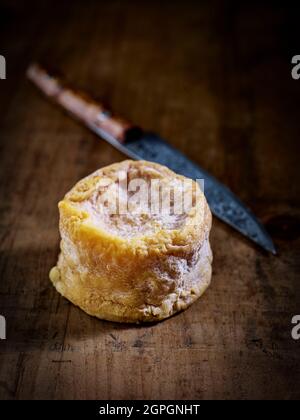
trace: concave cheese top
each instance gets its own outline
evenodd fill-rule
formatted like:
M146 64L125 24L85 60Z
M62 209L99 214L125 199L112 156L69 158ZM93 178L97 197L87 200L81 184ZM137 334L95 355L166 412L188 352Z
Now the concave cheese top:
M99 170L78 182L66 195L64 199L76 209L85 213L90 224L113 235L127 239L144 236L152 236L159 232L168 232L185 230L189 227L193 229L200 229L204 221L205 206L206 202L197 182L176 174L162 165L144 161L133 161L128 160L105 167ZM193 226L196 218L199 226Z

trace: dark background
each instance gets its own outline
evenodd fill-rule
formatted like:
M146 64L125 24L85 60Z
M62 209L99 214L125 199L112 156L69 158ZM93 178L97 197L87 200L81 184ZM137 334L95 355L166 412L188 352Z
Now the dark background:
M1 196L0 313L7 319L7 341L0 341L0 398L44 398L146 398L298 398L300 394L300 342L291 339L291 317L300 313L299 271L300 230L299 219L299 141L300 121L299 104L300 82L291 78L291 57L299 53L299 11L283 2L151 1L0 1L0 53L7 59L7 80L0 80ZM66 116L56 107L47 102L25 78L26 67L34 59L46 60L63 71L71 81L101 98L117 112L146 128L155 130L226 184L251 207L272 235L279 252L277 257L266 254L214 218L211 240L214 256L212 285L202 298L186 311L160 324L146 327L115 324L91 318L58 295L48 280L49 269L55 264L59 248L57 203L76 181L100 167L124 159L121 154Z

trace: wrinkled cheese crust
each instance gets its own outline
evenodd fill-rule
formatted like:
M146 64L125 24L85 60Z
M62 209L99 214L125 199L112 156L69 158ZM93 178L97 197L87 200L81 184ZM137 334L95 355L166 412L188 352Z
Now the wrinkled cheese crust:
M50 279L61 294L90 314L106 320L125 322L138 322L159 320L170 316L174 313L187 307L201 295L210 283L212 255L208 238L211 225L211 214L203 194L195 181L185 188L191 188L193 198L189 206L183 214L152 214L145 203L138 203L138 214L127 213L121 214L108 211L106 202L102 197L112 197L119 182L117 175L121 170L129 179L142 178L148 183L154 178L167 185L171 183L180 192L184 178L160 165L143 161L125 161L99 170L77 183L59 204L60 216L61 250L57 265L50 271ZM123 194L117 196L122 201ZM132 208L136 210L134 202Z

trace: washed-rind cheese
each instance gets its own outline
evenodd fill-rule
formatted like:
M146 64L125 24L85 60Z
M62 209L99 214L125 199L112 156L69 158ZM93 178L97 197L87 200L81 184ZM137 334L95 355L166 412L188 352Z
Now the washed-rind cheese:
M162 320L187 307L203 294L210 282L212 257L209 241L209 234L211 226L211 213L198 183L176 174L164 166L144 161L126 161L100 169L77 183L66 195L59 204L61 244L61 250L57 264L50 272L50 278L58 292L89 314L105 320L124 322L141 322Z

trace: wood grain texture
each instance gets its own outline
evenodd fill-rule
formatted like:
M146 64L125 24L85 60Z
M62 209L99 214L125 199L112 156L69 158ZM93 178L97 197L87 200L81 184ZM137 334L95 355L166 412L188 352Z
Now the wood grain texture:
M1 194L0 313L7 318L7 341L0 340L0 395L1 399L104 398L134 399L177 398L300 398L300 342L291 340L291 317L300 312L299 263L300 251L299 174L299 104L300 82L291 78L291 57L296 54L296 12L279 5L263 6L258 2L215 2L62 1L18 2L3 0L0 7L0 51L7 59L7 81L0 80ZM214 256L212 285L202 298L185 312L159 324L145 327L114 324L93 319L58 295L48 280L49 269L55 264L59 247L57 202L77 180L100 167L124 159L121 154L86 130L44 99L25 79L25 70L31 60L44 58L61 69L80 87L91 91L110 104L113 110L146 128L155 130L229 186L253 209L272 234L279 251L278 257L266 255L223 224L214 219L211 239Z

